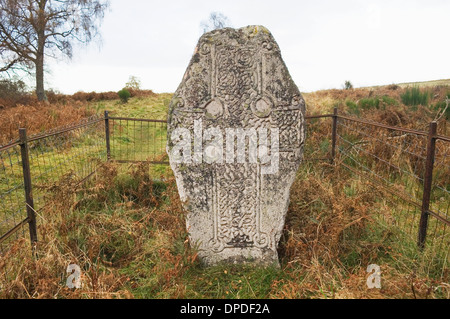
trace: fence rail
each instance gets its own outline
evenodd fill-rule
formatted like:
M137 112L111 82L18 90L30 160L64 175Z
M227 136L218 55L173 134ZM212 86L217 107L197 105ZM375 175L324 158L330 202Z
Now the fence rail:
M166 147L167 121L161 120L120 117L110 117L105 111L106 139L109 145L108 148L109 159L122 163L131 162L137 162L146 161L153 164L169 164L165 149Z
M8 144L0 147L0 253L8 248L8 243L16 239L25 237L25 228L28 223L28 226L31 242L35 243L38 239L36 214L45 207L50 188L60 180L65 174L71 174L81 181L92 174L95 170L98 162L106 159L106 149L104 145L105 138L103 133L104 121L103 117L94 116L72 125L49 132L27 136L26 129L19 129L19 139Z
M431 241L439 240L448 253L450 219L449 215L450 195L450 137L437 135L437 123L431 122L428 132L392 126L339 114L336 108L332 114L306 116L308 137L304 152L306 161L330 161L369 181L386 192L403 213L395 217L400 228L409 230L409 234L416 234L417 245L422 249ZM122 163L143 162L168 165L168 158L165 151L167 130L166 120L119 117L110 116L106 111L103 117L93 117L79 123L50 132L28 136L25 129L20 129L20 139L4 146L0 146L0 253L7 240L25 236L24 226L28 225L30 240L35 243L38 239L36 214L45 204L46 188L69 172L84 180L93 174L99 162L110 160ZM311 144L308 140L314 140L316 144ZM430 229L434 234L429 236Z
M450 224L449 208L450 202L450 145L448 137L437 135L437 122L430 122L428 132L399 127L395 127L341 115L337 115L337 145L339 149L339 161L341 165L353 173L365 178L391 196L390 201L394 203L400 212L396 212L395 220L400 229L410 236L415 236L418 247L423 250L427 246L440 241L439 249L435 253L439 255L444 266L448 263L449 246L450 241L448 228Z

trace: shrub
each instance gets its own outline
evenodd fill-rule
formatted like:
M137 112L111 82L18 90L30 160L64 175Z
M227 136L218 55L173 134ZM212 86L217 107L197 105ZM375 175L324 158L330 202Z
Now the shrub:
M397 105L399 104L397 100L393 98L386 95L385 95L383 96L382 97L382 101L387 105Z
M110 92L99 92L101 93L93 92L77 92L71 96L65 96L66 98L70 100L71 99L76 101L87 102L99 101L108 100L114 100L118 98L117 92L113 92L109 91Z
M0 80L0 95L2 96L16 94L26 94L26 84L22 81L19 80L17 81L6 79L2 79L4 80Z
M353 86L351 82L349 81L345 81L344 85L344 89L347 90L353 89Z
M119 97L123 103L127 103L129 99L131 96L131 95L130 91L126 89L123 89L118 92Z
M358 103L358 106L362 109L366 110L375 108L378 109L380 104L380 99L377 97L373 98L365 98L361 99Z
M27 104L31 102L32 96L27 90L27 86L23 81L19 80L2 79L0 82L0 106L14 106L18 104Z
M350 100L345 101L348 108L349 112L350 113L358 115L360 114L360 111L356 103Z
M380 109L384 109L386 105L398 105L398 101L391 97L385 95L381 97L374 97L362 98L356 103L348 99L345 103L348 108L348 112L353 114L360 115L360 110Z
M396 90L400 88L399 86L395 84L390 84L392 85L388 85L387 88L389 90Z
M408 106L416 106L420 105L427 106L430 98L430 95L428 91L423 92L422 93L418 87L412 87L414 88L409 88L404 92L406 93L401 94L401 99L403 103L404 104Z

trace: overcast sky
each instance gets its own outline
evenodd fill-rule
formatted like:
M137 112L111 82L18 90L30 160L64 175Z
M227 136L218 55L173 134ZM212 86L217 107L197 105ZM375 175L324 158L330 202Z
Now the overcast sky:
M119 91L132 75L139 77L143 88L161 92L174 92L181 80L202 31L200 24L214 11L220 12L229 18L232 26L237 28L249 25L263 25L270 30L281 48L282 55L294 80L300 89L305 92L331 88L341 88L346 80L350 80L355 87L450 78L450 0L375 0L371 1L343 0L339 1L323 0L225 0L174 0L166 1L132 0L111 0L111 5L101 27L102 43L78 48L72 61L48 62L50 73L46 76L47 88L53 88L68 94L78 91Z

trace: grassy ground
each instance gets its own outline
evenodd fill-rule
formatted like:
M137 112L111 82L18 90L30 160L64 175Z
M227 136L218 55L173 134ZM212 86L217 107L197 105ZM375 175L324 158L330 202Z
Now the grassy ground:
M98 161L106 159L106 149L103 121L85 128L76 130L49 138L29 143L30 165L34 191L35 207L40 209L43 205L46 189L69 171L80 177L84 177L93 172ZM27 106L21 106L4 110L0 124L3 132L7 133L0 138L0 142L17 139L18 132L11 129L15 120L16 127L27 127L29 135L44 132L59 126L70 123L69 117L75 122L86 116L103 115L104 110L108 109L113 116L161 119L166 118L167 108L171 98L171 94L162 94L134 98L126 105L117 100L96 102L84 104L47 105L41 104L42 112L37 111L39 105ZM166 134L165 125L155 123L143 125L139 123L133 126L116 121L111 121L111 134L112 158L119 160L146 160L150 158L154 160L164 161ZM25 210L18 212L17 208L24 200L22 169L19 145L0 154L0 194L2 201L0 212L0 235L5 233L25 218ZM167 167L159 166L155 170L166 171Z
M46 200L49 204L40 212L38 258L31 258L27 239L17 241L0 260L0 297L9 298L444 298L450 298L449 273L442 273L442 264L448 256L436 258L431 245L423 254L417 250L416 240L397 226L394 220L408 209L391 200L366 181L326 162L304 162L297 174L297 178L292 188L288 215L279 250L281 268L238 266L201 267L194 250L190 248L184 222L184 215L172 173L166 166L149 166L145 164L122 164L112 163L101 165L94 178L87 183L79 184L79 176L70 171L52 184ZM434 118L433 110L421 105L413 112L400 103L399 91L384 89L375 93L365 90L316 92L305 95L311 113L329 113L336 104L346 111L351 109L345 101L353 101L358 106L358 100L375 96L388 96L398 101L398 105L385 102L385 109L361 109L361 115L393 125L413 126ZM165 119L171 94L163 94L158 96L133 98L127 105L116 101L94 102L84 106L87 112L102 114L105 109L113 116L139 117ZM112 145L122 150L113 155L117 157L130 157L129 152L123 151L148 139L141 127L128 127L118 124ZM66 288L67 265L77 263L82 269L83 288L76 290ZM366 282L368 275L366 269L369 264L378 264L382 271L382 289L368 289ZM310 134L309 139L326 155L330 144L318 135ZM157 152L157 149L142 150L140 157ZM323 134L328 134L330 129L317 123ZM156 136L163 136L163 130L156 130ZM308 151L312 156L316 149L310 146ZM47 153L52 159L58 155Z
M96 113L101 114L106 110L110 112L110 116L114 116L138 118L144 118L162 120L166 120L168 108L173 94L166 93L156 95L147 97L139 97L130 99L128 103L124 104L117 100L94 102L89 104L88 109L95 110Z
M293 186L287 222L280 247L281 268L240 266L218 266L205 269L199 263L195 252L190 247L184 225L184 213L180 204L174 180L171 176L150 176L148 167L143 164L126 168L114 164L102 165L95 181L79 189L77 196L70 195L76 182L69 174L64 178L50 200L53 204L44 211L45 223L41 223L39 230L41 241L37 253L40 259L31 259L26 241L18 241L10 253L2 258L1 297L71 298L348 298L449 298L450 287L436 275L436 267L418 253L414 242L387 221L392 216L392 205L380 199L381 193L374 192L373 187L362 180L353 179L345 172L327 164L303 165ZM82 268L83 288L78 290L65 289L65 268L73 262ZM382 288L369 290L366 284L367 276L366 267L373 263L380 265L382 272Z
M439 80L428 81L418 82L411 82L395 84L402 88L413 87L415 86L420 87L430 87L430 88L438 86L450 86L450 79L443 79ZM384 86L374 86L369 88L376 89Z

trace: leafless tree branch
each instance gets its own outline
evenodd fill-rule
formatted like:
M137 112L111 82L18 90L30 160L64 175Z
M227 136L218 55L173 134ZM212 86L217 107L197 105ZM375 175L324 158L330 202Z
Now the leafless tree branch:
M34 69L36 74L36 90L39 100L45 99L44 82L44 56L55 58L61 58L65 56L71 58L73 53L73 43L79 42L87 44L93 40L98 33L98 29L103 18L106 9L109 5L109 1L101 0L0 0L0 73L23 68Z

